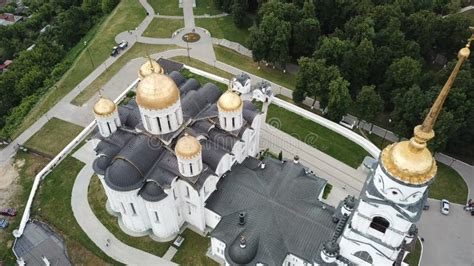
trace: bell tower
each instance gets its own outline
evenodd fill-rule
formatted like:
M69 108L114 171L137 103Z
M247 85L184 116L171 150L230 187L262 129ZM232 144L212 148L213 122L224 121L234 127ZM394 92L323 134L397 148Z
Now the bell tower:
M414 127L414 136L409 140L403 141L387 146L380 154L377 165L372 169L362 190L358 201L347 223L339 242L341 256L358 265L401 265L405 254L405 246L414 240L417 232L415 224L420 219L423 207L428 195L428 188L435 178L437 167L435 159L427 147L427 142L435 136L433 127L461 66L470 55L470 44L474 37L474 32L472 28L473 34L464 48L459 50L457 63L422 124Z

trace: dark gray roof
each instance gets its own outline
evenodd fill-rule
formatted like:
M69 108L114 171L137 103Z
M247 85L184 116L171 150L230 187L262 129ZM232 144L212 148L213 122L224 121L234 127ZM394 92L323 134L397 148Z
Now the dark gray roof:
M33 221L27 223L22 236L16 240L13 248L17 256L22 258L27 265L44 265L43 256L47 258L52 265L72 265L68 257L66 244L59 234L53 231L47 224L37 221Z
M159 201L165 198L166 198L167 195L156 181L149 181L144 184L144 185L140 191L139 195L141 195L143 199L148 201L153 202Z
M232 136L228 133L217 130L212 133L211 140L203 140L203 170L201 174L189 178L181 176L178 170L177 161L173 151L175 143L184 132L199 137L209 138L208 132L215 125L208 121L208 117L215 118L217 114L216 102L222 93L214 84L208 83L201 87L195 79L186 80L180 72L172 72L169 76L174 80L178 87L184 92L181 98L181 103L184 119L183 126L176 131L167 134L152 136L143 127L138 106L135 99L131 99L127 104L119 106L119 115L123 126L108 138L101 137L97 132L94 136L101 140L96 149L98 157L93 164L93 169L97 174L104 175L106 184L114 190L127 191L141 188L141 193L150 200L160 200L162 194L156 185L163 189L168 188L173 180L177 177L186 181L199 190L209 175L215 175L215 171L222 157L231 150L233 144L240 139L236 137L238 133ZM245 103L245 109L257 109L250 103ZM221 136L225 136L224 142L217 138Z
M189 79L188 79L179 87L181 94L182 95L186 95L188 92L199 89L200 88L200 84L196 79L192 78Z
M164 71L166 74L171 73L174 71L178 71L182 69L183 68L183 64L178 62L163 58L159 58L157 61L160 66L164 69Z
M251 78L250 77L249 75L245 73L242 73L238 75L235 78L235 80L241 84L243 86L244 86L246 81Z
M226 243L227 248L225 254L228 261L232 264L239 264L239 260L254 265L257 261L270 265L281 265L287 254L291 253L308 261L312 261L313 256L318 251L321 244L332 236L336 226L331 219L335 209L320 202L317 198L327 181L306 173L302 165L291 162L282 162L269 158L264 159L265 166L263 170L258 167L259 161L253 158L247 158L244 163L235 165L225 178L221 179L217 186L217 190L207 199L206 207L220 215L222 219L213 231L212 236ZM236 241L241 235L245 237L248 245L256 245L257 253L253 256L251 250L246 252L236 251ZM238 217L240 212L246 212L246 222L243 226L238 224ZM252 257L251 261L247 262Z
M239 141L239 139L233 135L228 133L228 132L216 127L213 127L208 133L209 139L221 146L225 148L228 152L232 152L233 146L234 148L235 143Z
M177 71L174 71L170 73L169 76L176 84L179 88L186 80L186 79L181 73Z

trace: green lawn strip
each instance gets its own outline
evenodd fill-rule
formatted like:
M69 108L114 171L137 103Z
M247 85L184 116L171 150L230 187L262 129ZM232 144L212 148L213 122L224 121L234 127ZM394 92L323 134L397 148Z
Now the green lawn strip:
M429 188L429 197L440 200L442 199L446 199L452 203L457 203L462 205L466 204L468 189L466 184L464 180L455 170L448 166L437 161L438 171L436 177L433 183Z
M143 34L143 36L147 37L162 38L171 38L171 37L173 33L174 32L179 29L184 28L184 20L182 19L170 19L158 18L154 18L147 28Z
M13 207L18 211L18 215L12 218L6 217L1 217L7 219L11 225L6 229L0 230L0 261L4 261L4 265L16 265L16 259L12 251L12 249L14 238L12 234L13 230L18 228L33 182L35 176L49 161L49 160L38 155L30 154L19 151L15 156L13 161L17 167L19 175L17 183L19 186L18 190L10 201L9 207ZM6 205L1 207L7 207Z
M45 113L76 86L99 65L103 63L110 55L112 47L116 44L114 39L117 34L121 32L134 29L142 22L146 15L145 11L139 1L135 0L122 0L119 4L104 22L98 28L94 28L88 33L87 37L77 44L75 49L83 50L70 68L58 82L55 87L51 88L42 98L30 112L11 138L15 138L35 122L39 117ZM84 47L83 40L88 40L87 51ZM92 67L91 57L94 64Z
M172 261L181 265L198 266L202 266L219 265L214 261L205 255L210 245L210 240L208 237L204 237L196 233L189 229L186 229L182 234L185 239L183 243L173 258Z
M139 43L135 43L132 47L125 51L126 53L114 62L113 64L88 86L83 90L73 99L72 104L80 106L87 102L95 93L97 93L98 89L102 87L115 75L131 60L135 58L142 57L146 56L146 51L151 54L179 48L178 46L172 45L156 45Z
M233 21L232 16L223 16L225 17L213 18L201 18L195 19L195 23L197 27L201 27L206 29L210 31L212 37L220 39L227 39L227 40L239 43L244 46L247 46L249 37L249 29L240 29L236 27Z
M267 122L271 122L277 120L279 125L279 129L327 154L336 159L356 169L360 165L364 158L364 157L370 155L363 148L346 138L308 119L302 117L292 112L272 104L268 108Z
M220 11L216 6L214 2L214 0L196 0L196 6L193 11L194 15L207 15L205 14L211 15L215 15L223 13L223 11Z
M148 2L153 8L155 12L156 13L160 15L179 16L183 16L183 13L182 8L179 8L179 0L148 0Z
M242 55L230 49L221 46L215 45L214 49L217 59L222 62L262 78L273 82L289 89L294 90L296 83L296 75L289 73L290 72L284 73L279 70L267 67L262 63L259 71L258 66L256 62L254 62L252 58ZM273 89L277 92L277 87Z
M405 257L404 262L411 266L418 266L421 254L421 244L419 240L417 238L416 242L415 249L411 252Z
M187 79L193 78L197 80L201 85L202 86L208 83L211 83L216 85L221 91L221 92L225 92L227 89L227 85L210 79L203 76L198 75L193 73L186 69L182 69L181 72L182 75Z
M68 156L45 178L41 185L34 204L32 208L32 217L45 222L53 228L64 237L68 248L68 252L74 264L79 265L92 265L103 264L105 262L113 264L118 263L105 255L88 237L82 230L78 224L73 214L71 206L71 194L73 185L76 177L80 170L84 167L84 163L70 156Z
M176 56L169 59L175 61L180 62L191 67L193 67L210 73L224 78L230 79L235 76L225 71L215 67L207 64L199 60L193 58L189 58L185 56Z
M106 211L106 204L107 198L102 186L97 176L93 176L89 185L88 198L89 203L95 215L108 230L119 240L128 245L144 251L161 257L165 254L171 243L165 242L163 243L155 241L148 236L140 237L133 237L124 233L120 228L117 221L117 217L113 216Z
M77 125L61 120L57 118L52 118L37 132L24 144L26 147L53 157L59 153L65 146L81 132L83 128Z

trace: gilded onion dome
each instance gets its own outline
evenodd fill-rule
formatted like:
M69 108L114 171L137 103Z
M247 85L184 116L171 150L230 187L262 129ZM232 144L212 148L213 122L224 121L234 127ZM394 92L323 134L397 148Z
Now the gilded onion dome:
M169 77L165 75L156 73L151 73L142 80L138 85L136 93L136 98L137 104L141 107L152 110L156 110L165 109L169 107L175 103L180 100L180 92L174 81Z
M194 137L186 134L178 140L176 145L175 148L175 152L178 157L185 159L189 159L194 157L200 154L202 148L200 142Z
M99 100L96 102L93 108L94 113L99 116L108 116L112 114L116 109L117 108L114 102L111 100L107 98L100 96Z
M227 112L232 112L237 111L241 109L243 105L243 102L240 96L234 92L233 92L229 90L220 96L220 97L217 103L218 109Z
M438 116L441 111L444 102L463 63L469 56L470 52L469 48L471 42L474 38L474 30L473 34L469 40L467 45L458 52L458 60L455 67L431 108L423 123L414 128L414 135L410 140L402 141L388 146L381 152L381 162L386 171L393 177L405 183L416 185L423 185L428 183L435 177L437 170L436 162L431 153L427 147L427 142L435 136L433 128Z
M140 79L141 80L145 79L143 78L150 74L153 73L163 74L164 72L163 68L154 60L153 60L149 57L147 61L141 66L138 72L138 75Z

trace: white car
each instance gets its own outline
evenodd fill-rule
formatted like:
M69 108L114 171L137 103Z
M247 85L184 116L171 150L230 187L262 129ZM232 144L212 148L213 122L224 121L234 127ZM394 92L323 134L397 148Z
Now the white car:
M450 202L448 200L444 199L442 199L441 202L441 210L440 210L442 214L447 215L449 214L450 206Z
M124 40L118 45L119 48L123 50L124 49L127 47L128 47L128 42Z

